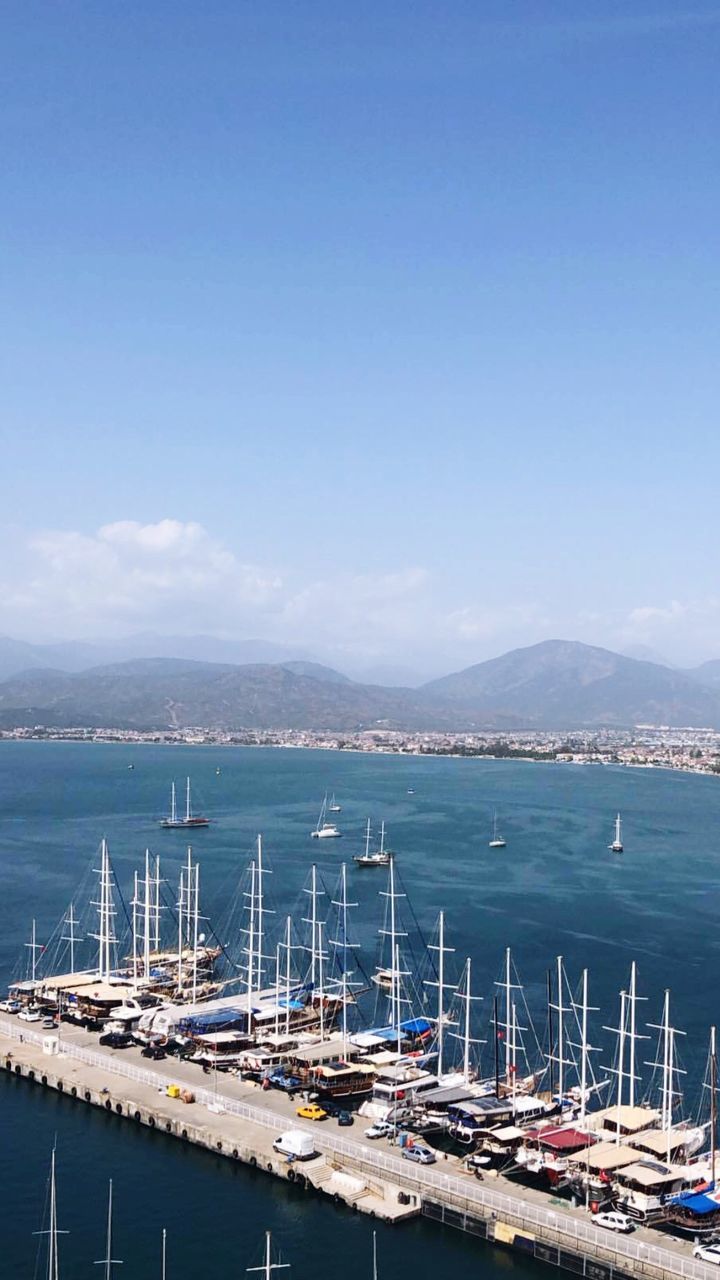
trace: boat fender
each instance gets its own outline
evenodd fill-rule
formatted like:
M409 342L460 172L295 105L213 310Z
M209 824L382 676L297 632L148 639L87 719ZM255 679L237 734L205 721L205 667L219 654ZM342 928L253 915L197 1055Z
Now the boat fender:
M84 1095L84 1099L86 1102L90 1102L91 1098L91 1091L89 1090L85 1090Z
M116 1102L115 1106L115 1110L118 1115L122 1115L122 1104Z
M32 1069L30 1069L27 1074L27 1076L28 1080L33 1081L34 1081L35 1077L35 1071Z
M76 1096L77 1098L77 1090L76 1086L72 1086L71 1089L71 1096L75 1098Z
M257 1158L253 1155L252 1157L251 1155L249 1162L250 1166L254 1168L257 1167Z

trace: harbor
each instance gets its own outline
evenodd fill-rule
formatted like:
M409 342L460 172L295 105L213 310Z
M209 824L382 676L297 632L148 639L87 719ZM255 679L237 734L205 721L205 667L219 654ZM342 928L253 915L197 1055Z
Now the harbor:
M694 1246L712 1241L718 1207L713 1201L714 1057L708 1044L682 1035L680 999L649 987L647 965L629 962L612 997L590 969L572 973L567 959L557 956L544 973L530 972L523 948L489 956L486 944L464 959L457 946L453 891L449 910L418 920L413 859L394 820L387 838L378 819L370 838L356 802L338 803L332 815L343 837L318 861L312 836L318 815L307 805L301 833L308 860L278 874L277 843L255 837L235 875L235 892L224 895L225 919L219 926L207 901L213 846L164 835L118 875L110 842L102 842L54 929L37 921L19 944L20 970L8 983L0 1032L4 1087L9 1103L42 1093L73 1114L79 1102L108 1117L107 1158L120 1120L180 1149L204 1151L242 1173L250 1169L343 1212L405 1232L421 1221L430 1232L448 1226L480 1252L501 1250L523 1268L531 1258L592 1276L713 1274ZM616 866L635 866L636 824L626 829L621 861L608 848L618 812L609 806L597 853ZM503 857L517 857L518 840L512 805L502 803ZM627 1234L614 1234L593 1219L618 1209L632 1220ZM290 1133L313 1143L313 1157L289 1158L281 1142ZM375 871L352 866L356 851L392 850ZM500 826L490 821L478 835L485 853ZM679 1220L701 1203L709 1224Z
M660 1280L681 1276L693 1280L708 1280L714 1269L685 1255L678 1242L664 1241L660 1246L648 1231L638 1231L630 1241L593 1228L579 1211L555 1202L549 1208L541 1196L509 1187L502 1178L492 1187L480 1186L471 1175L460 1173L457 1161L448 1161L440 1171L409 1166L391 1152L324 1132L311 1132L319 1156L310 1161L290 1165L273 1150L273 1139L292 1118L276 1093L257 1099L257 1090L239 1089L223 1081L223 1093L195 1088L195 1102L186 1104L168 1097L168 1089L180 1079L193 1083L187 1064L179 1064L172 1078L158 1068L118 1058L69 1039L48 1053L47 1037L1 1021L0 1049L5 1070L21 1081L49 1089L194 1146L200 1146L296 1183L300 1190L313 1189L352 1209L395 1224L420 1212L433 1220L448 1224L597 1280L642 1276Z

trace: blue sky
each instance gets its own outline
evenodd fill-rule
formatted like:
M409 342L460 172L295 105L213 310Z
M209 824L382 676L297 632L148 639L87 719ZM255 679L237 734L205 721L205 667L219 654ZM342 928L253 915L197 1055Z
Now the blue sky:
M4 7L1 66L3 386L2 631L35 639L153 630L255 636L297 642L348 664L395 662L434 672L556 634L619 647L648 644L680 663L720 654L720 595L714 565L718 454L718 163L720 12L714 3L495 0L340 3L292 0L41 4L28 0Z

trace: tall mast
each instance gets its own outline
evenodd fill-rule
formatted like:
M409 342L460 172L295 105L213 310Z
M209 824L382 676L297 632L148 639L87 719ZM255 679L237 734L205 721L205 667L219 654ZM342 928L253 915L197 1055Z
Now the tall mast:
M620 1142L621 1114L623 1087L623 1076L626 1029L626 1007L627 995L626 991L620 991L620 998L621 1002L620 1011L618 1059L618 1067L617 1071L618 1079L617 1113L616 1140L618 1146Z
M247 1028L249 1033L251 1029L252 1005L254 986L254 959L255 937L255 903L256 881L256 864L254 860L251 864L250 917L247 954L248 958L247 989Z
M191 806L190 783L190 777L188 776L186 780L186 822L189 822L191 815Z
M339 900L333 900L332 905L338 908L338 921L340 937L329 940L334 948L335 963L337 967L337 953L339 947L341 954L342 1019L343 1032L343 1041L347 1039L347 1006L349 979L354 970L349 970L349 957L353 946L349 941L348 910L357 907L358 903L348 901L347 892L347 866L344 862L341 867Z
M286 1016L286 1036L289 1036L290 1020L290 998L291 976L291 940L292 920L289 915L286 920L286 961L285 984Z
M61 940L69 942L70 946L70 970L71 974L75 974L75 943L81 940L76 937L74 930L79 922L74 915L74 903L71 901L68 913L63 922L69 929L69 937L63 936Z
M143 935L143 972L146 983L149 977L150 969L150 947L151 893L150 860L150 851L146 848L145 858L144 902Z
M173 781L171 785L171 807L170 820L172 824L176 824L177 818L176 791L175 782Z
M553 1012L553 997L552 974L551 969L547 969L547 995L548 1017L548 1035L549 1053L548 1057L549 1071L549 1091L552 1099L554 1092L554 1056L553 1052L554 1046Z
M438 1061L437 1070L438 1078L443 1076L444 1056L445 1022L446 1018L444 1007L444 992L446 988L456 990L450 984L445 984L445 955L453 953L454 949L445 946L445 913L440 910L438 922L438 945L430 944L429 949L438 953L438 981L427 980L426 984L438 988L437 1033Z
M199 881L200 867L196 862L194 869L193 917L193 995L192 993L193 1004L195 1004L197 999L198 943L199 913Z
M36 940L36 921L33 917L31 929L31 941L24 945L30 950L31 956L31 977L34 983L36 979L37 957L38 951L42 952L44 948L42 944L38 944Z
M711 1178L714 1184L715 1178L717 1131L717 1064L716 1041L716 1027L712 1025L710 1039L710 1090L711 1094L710 1113L711 1119L710 1123L711 1131Z
M290 1264L274 1263L271 1261L272 1252L271 1232L267 1230L265 1238L265 1250L264 1259L262 1265L257 1267L247 1268L247 1273L256 1272L263 1272L265 1280L272 1280L272 1271L278 1269L286 1269Z
M154 899L153 908L154 912L153 923L153 948L157 954L160 949L160 889L161 885L160 866L160 856L157 855L155 861L154 888Z
M112 946L117 941L114 930L114 920L116 913L112 889L112 873L106 841L103 837L101 844L101 866L99 870L99 901L93 903L98 909L99 924L98 933L91 935L99 942L98 955L98 973L100 979L109 980L112 972Z
M466 1084L470 1081L470 1013L471 991L471 960L468 956L466 967L466 985L465 1008L464 1037L463 1070L463 1077Z
M259 994L262 988L262 971L264 930L263 923L263 863L262 836L258 832L257 841L257 900L256 923L256 942L257 964L256 969L257 989Z
M522 990L520 984L512 982L512 965L511 950L508 946L505 953L504 978L494 984L502 989L504 996L504 1017L503 1026L505 1041L505 1079L507 1084L516 1069L516 1038L512 1031L513 990Z
M133 980L136 984L138 980L138 922L137 918L138 912L138 873L136 868L133 874L132 922L132 954Z
M600 1051L588 1043L588 1013L598 1011L596 1007L591 1008L588 1003L588 970L584 969L582 973L582 996L580 1006L574 1000L572 1005L577 1025L579 1008L580 1014L579 1024L580 1038L579 1046L573 1043L573 1047L580 1049L580 1091L581 1095L579 1121L581 1126L585 1119L587 1107L588 1085L588 1077L593 1075L589 1055Z
M106 1239L106 1253L105 1258L99 1261L96 1265L103 1265L105 1280L112 1280L112 1275L113 1267L120 1264L120 1260L112 1258L112 1228L113 1184L111 1179L109 1185L108 1208Z
M550 1083L552 1093L552 1064L557 1062L558 1070L558 1093L561 1101L564 1095L567 1082L564 1068L576 1066L574 1061L565 1058L565 1050L568 1043L565 1020L565 1014L572 1012L572 1006L565 1006L564 1001L567 983L563 963L563 959L560 955L557 959L557 1002L552 1001L552 986L550 974L548 974L549 1003L550 1051L551 1074ZM557 1058L554 1054L554 1042L552 1036L552 1010L556 1011L558 1016L557 1027Z
M325 997L324 990L323 949L322 933L324 925L322 921L318 921L318 993L320 1028L320 1035L321 1041L324 1037L324 1015L325 1011L324 1002Z
M670 991L666 989L664 997L662 1019L661 1024L648 1024L648 1026L660 1032L662 1060L645 1064L662 1070L661 1101L661 1130L667 1134L666 1160L669 1164L671 1158L673 1117L676 1098L681 1098L680 1092L675 1090L675 1075L685 1075L684 1071L676 1065L675 1050L675 1035L683 1034L670 1025Z
M637 1034L637 1016L636 1009L638 1000L647 998L637 996L637 966L634 960L631 965L631 970L628 996L629 1018L629 1102L631 1106L635 1105L635 1085L639 1078L636 1072L636 1044L639 1039L647 1039Z
M498 1019L498 998L496 993L493 997L494 1046L495 1091L496 1098L499 1098L499 1042Z

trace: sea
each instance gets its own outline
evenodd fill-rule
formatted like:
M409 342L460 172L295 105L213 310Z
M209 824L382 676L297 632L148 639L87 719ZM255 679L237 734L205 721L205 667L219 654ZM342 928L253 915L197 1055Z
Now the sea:
M200 866L202 914L231 928L229 911L261 833L271 873L268 892L278 925L305 903L303 891L313 861L331 897L341 863L346 860L357 937L366 968L373 969L386 875L381 870L359 871L351 860L364 846L364 822L384 820L411 911L424 935L431 936L440 908L445 912L447 943L458 966L471 956L478 1038L487 1037L485 1067L490 1070L490 1014L506 946L510 946L533 1018L542 1029L546 972L561 954L572 988L588 968L598 1075L611 1063L619 1001L633 959L637 962L641 1021L658 1023L666 988L671 992L672 1025L687 1034L677 1039L689 1113L700 1103L710 1024L718 1018L720 779L664 770L285 749L5 741L0 744L0 985L27 969L32 919L40 945L54 936L71 900L80 914L100 842L105 836L125 900L146 848L161 856L163 875L173 885L186 848L186 835L157 826L169 806L170 782L192 776L194 808L212 818L212 825L191 835ZM45 1274L42 1229L50 1153L56 1146L62 1280L91 1276L95 1259L103 1258L108 1181L113 1181L115 1277L138 1280L160 1277L162 1231L167 1231L167 1280L194 1280L203 1273L237 1277L259 1262L265 1230L270 1230L294 1280L359 1280L372 1274L372 1234L376 1229L379 1280L413 1275L523 1279L548 1274L546 1266L423 1220L392 1228L347 1211L322 1198L32 1086L1 1073L0 1078L0 1217L4 1276L31 1277ZM309 838L325 792L337 797L342 840L318 841ZM625 853L608 852L616 812L622 813ZM507 847L488 848L494 811ZM654 1061L656 1032L649 1029L639 1057ZM643 1091L652 1088L652 1067L642 1066Z

